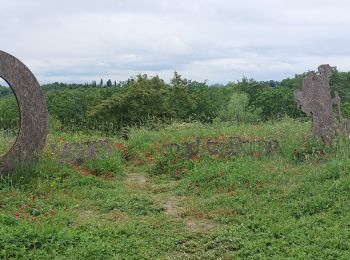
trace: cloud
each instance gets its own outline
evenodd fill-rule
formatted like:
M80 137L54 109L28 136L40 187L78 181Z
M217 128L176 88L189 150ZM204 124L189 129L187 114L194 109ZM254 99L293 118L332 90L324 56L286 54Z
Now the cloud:
M82 82L109 78L119 81L139 73L157 74L168 81L175 69L189 78L202 81L207 80L211 83L223 83L240 79L244 76L261 80L279 80L317 67L320 63L329 63L336 66L341 70L350 70L349 56L350 50L347 46L350 36L347 32L350 24L350 17L347 13L350 7L350 2L340 0L330 1L316 0L306 1L248 0L244 1L212 0L174 1L166 0L130 1L112 0L77 0L73 1L63 0L58 1L50 0L0 0L1 11L0 15L1 49L16 56L29 66L41 83L56 81L71 82Z

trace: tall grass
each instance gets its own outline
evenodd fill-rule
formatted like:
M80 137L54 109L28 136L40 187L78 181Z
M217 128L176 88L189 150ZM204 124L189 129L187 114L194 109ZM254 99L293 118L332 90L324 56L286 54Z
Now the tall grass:
M0 155L2 155L6 153L14 144L17 136L17 131L13 129L9 129L7 130L0 130Z
M310 139L310 123L286 118L280 121L271 121L263 123L234 125L173 122L167 125L162 124L136 125L130 129L128 142L115 135L109 136L117 148L126 146L129 153L134 155L127 164L132 170L134 180L127 179L123 173L126 164L118 150L110 156L101 155L81 165L58 162L48 144L45 148L41 159L35 167L20 167L10 176L2 180L0 187L0 256L5 259L12 258L27 258L150 259L182 258L197 259L292 259L349 259L350 179L349 139L341 137L331 146L325 146L317 140ZM230 136L238 136L248 140L275 139L279 142L279 155L257 157L245 155L228 158L215 158L203 154L199 157L187 158L168 153L166 158L159 149L161 144L189 142L198 137L204 139L224 139ZM47 143L62 144L102 139L106 136L97 131L80 131L77 126L74 131L50 131ZM186 219L196 222L209 221L216 228L206 232L191 229L186 223ZM177 218L167 214L164 204L168 205L182 198L181 212ZM144 183L138 183L135 172L146 170L148 174ZM137 155L145 159L142 166L135 166ZM6 143L5 135L1 142Z

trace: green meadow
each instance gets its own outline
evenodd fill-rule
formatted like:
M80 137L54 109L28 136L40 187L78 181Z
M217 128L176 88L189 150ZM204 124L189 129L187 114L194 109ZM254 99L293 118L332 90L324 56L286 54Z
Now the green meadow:
M0 258L5 259L245 259L350 259L350 175L349 143L345 137L328 147L310 137L310 122L285 118L281 120L250 124L204 123L175 123L159 128L136 127L131 129L127 141L115 136L111 137L114 152L108 156L101 152L95 158L80 165L72 163L60 163L49 145L104 139L98 134L88 134L51 131L48 137L47 145L37 166L20 167L9 177L2 177L0 193ZM230 136L239 136L248 140L261 140L276 139L279 143L278 153L271 155L244 155L225 158L209 155L204 149L194 158L187 158L171 152L167 153L161 148L163 144L189 142L197 138L222 140ZM1 133L1 150L6 151L14 140L8 133Z

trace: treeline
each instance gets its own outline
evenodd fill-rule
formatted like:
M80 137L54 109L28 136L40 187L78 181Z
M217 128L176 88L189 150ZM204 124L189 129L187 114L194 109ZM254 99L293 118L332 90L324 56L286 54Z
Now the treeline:
M46 95L51 125L57 128L75 130L93 129L108 132L115 132L124 127L158 123L169 123L173 121L182 121L186 122L199 121L204 123L223 122L239 123L244 122L254 122L280 118L284 116L295 118L305 117L303 113L297 108L293 98L293 91L300 86L302 79L307 73L280 81L260 81L244 78L237 82L232 82L225 85L218 85L210 86L205 82L199 82L183 78L179 73L175 72L169 84L157 76L138 75L122 82L113 82L109 80L104 83L102 79L97 85L96 80L89 84L72 84L54 83L42 86L43 90ZM1 113L0 122L2 128L12 128L18 126L18 109L13 95L9 95L9 88L0 87L0 109ZM342 100L342 108L344 116L350 116L350 72L340 72L336 71L331 79L332 91L337 90Z

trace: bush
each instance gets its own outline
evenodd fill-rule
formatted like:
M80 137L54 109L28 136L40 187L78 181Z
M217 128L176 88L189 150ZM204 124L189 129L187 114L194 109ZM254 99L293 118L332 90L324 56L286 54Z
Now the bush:
M295 161L300 162L314 159L319 160L326 156L327 154L331 154L335 152L339 149L339 144L338 139L333 139L333 141L330 145L326 145L322 139L320 138L311 138L304 142L303 146L294 150L293 157Z
M84 167L95 174L96 176L106 173L111 173L114 175L119 175L123 173L123 166L121 155L119 151L120 150L114 149L111 154L109 154L105 152L101 152L97 155L95 159L91 160L88 161L84 163Z
M194 156L190 159L185 158L183 155L177 153L174 149L169 149L171 150L161 152L154 157L153 164L151 164L147 172L152 175L163 175L161 174L167 175L175 179L180 179L184 175L188 173L193 167L195 161L199 160L199 156Z

